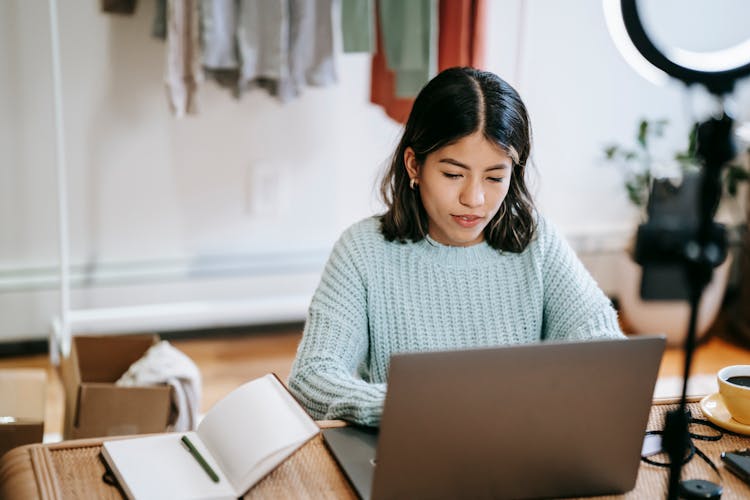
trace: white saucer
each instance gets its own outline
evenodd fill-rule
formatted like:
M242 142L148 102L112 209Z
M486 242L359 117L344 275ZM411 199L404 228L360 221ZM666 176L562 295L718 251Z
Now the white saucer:
M700 402L701 409L705 417L711 422L718 426L730 431L745 435L750 435L750 425L741 423L734 419L732 417L725 405L721 394L714 393L703 398Z

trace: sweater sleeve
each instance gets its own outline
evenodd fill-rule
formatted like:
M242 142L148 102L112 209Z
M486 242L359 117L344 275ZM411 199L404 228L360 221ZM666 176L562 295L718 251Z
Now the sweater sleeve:
M539 234L542 256L542 271L544 287L544 302L542 338L546 340L583 340L601 338L624 338L617 319L617 315L610 301L598 286L566 241L549 223L540 216L539 221Z
M344 419L358 424L374 426L379 424L386 390L386 383L369 383L358 374L358 370L366 362L369 351L369 344L364 257L354 244L350 230L335 245L312 300L303 334L289 380L290 389L315 419Z

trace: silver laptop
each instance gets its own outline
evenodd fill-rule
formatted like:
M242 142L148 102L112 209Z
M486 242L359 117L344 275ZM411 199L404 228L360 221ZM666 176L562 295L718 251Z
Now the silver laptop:
M652 395L665 342L663 337L637 337L632 339L540 344L481 349L393 355L391 361L388 387L380 430L352 427L323 430L325 441L361 498L534 498L620 494L634 488L640 461L640 453L652 400Z

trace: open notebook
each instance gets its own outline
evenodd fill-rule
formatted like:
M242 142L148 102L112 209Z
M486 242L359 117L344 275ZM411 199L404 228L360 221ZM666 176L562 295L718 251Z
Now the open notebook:
M215 404L207 413L195 432L166 434L103 442L102 454L128 497L141 499L238 498L306 442L319 432L319 428L274 374L270 374L246 383ZM181 440L183 436L187 437L207 465L218 477L218 481L214 481L207 470Z

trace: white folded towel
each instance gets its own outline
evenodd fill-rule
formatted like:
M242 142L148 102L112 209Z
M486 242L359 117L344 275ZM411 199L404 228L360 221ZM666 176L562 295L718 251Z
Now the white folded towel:
M172 387L171 396L172 409L169 421L169 430L181 432L196 429L201 398L201 375L197 366L190 358L166 341L161 341L153 346L138 360L131 365L125 374L121 376L115 385L126 386L143 386L163 384L168 384Z

